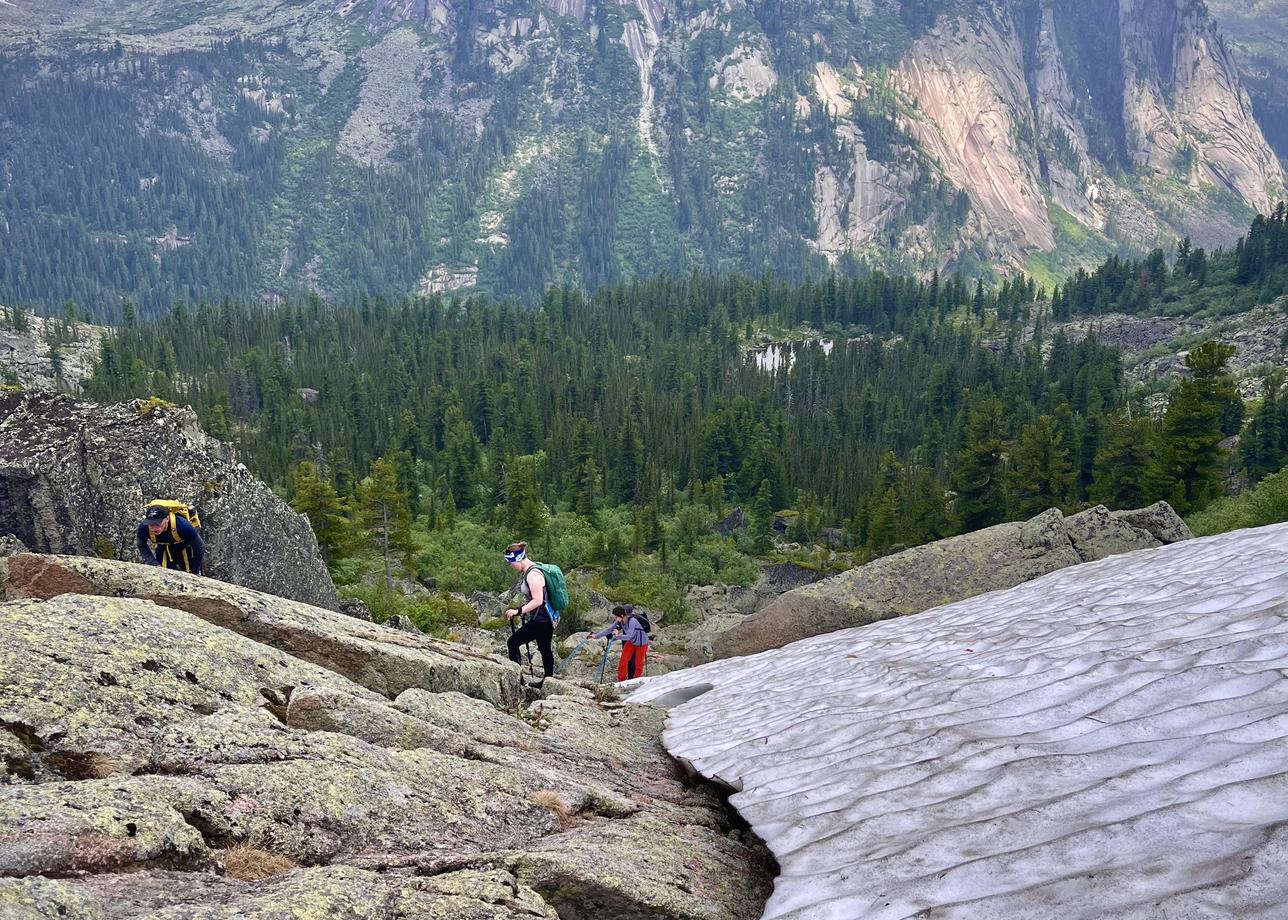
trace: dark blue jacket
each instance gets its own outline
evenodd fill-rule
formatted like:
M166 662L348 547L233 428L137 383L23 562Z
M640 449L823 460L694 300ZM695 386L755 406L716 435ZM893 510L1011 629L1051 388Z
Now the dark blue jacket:
M147 523L143 522L138 525L136 532L137 547L143 562L152 565L163 565L169 557L169 568L184 569L200 574L204 572L204 543L198 530L188 520L176 514L173 518L178 540L168 525L155 539L155 552L151 543L152 537ZM186 567L182 556L186 552L189 557L189 563Z

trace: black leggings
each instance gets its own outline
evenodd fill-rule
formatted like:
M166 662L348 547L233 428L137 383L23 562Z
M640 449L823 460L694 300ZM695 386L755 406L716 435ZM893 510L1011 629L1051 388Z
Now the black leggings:
M521 647L529 642L535 641L540 652L545 677L552 676L554 671L554 658L552 648L554 625L547 616L541 616L523 625L507 639L509 656L512 661L522 664Z

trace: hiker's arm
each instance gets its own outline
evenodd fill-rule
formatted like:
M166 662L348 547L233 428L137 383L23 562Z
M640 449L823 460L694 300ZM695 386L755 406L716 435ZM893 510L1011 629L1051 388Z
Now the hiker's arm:
M532 599L521 606L518 611L524 615L537 611L544 605L546 598L546 588L543 574L534 567L528 571L526 578Z
M193 571L198 574L204 574L204 542L198 530L189 522L182 518L176 518L176 525L180 538L190 545Z
M619 628L616 623L613 623L598 632L591 633L591 638L599 639L600 638L607 638L615 631Z
M144 523L140 523L136 529L136 540L138 551L142 561L146 564L155 566L160 564L149 546L149 530L148 525Z

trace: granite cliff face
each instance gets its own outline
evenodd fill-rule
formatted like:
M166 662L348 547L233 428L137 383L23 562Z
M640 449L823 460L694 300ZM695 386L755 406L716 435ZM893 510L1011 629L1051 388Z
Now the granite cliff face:
M204 434L191 410L137 402L104 407L49 394L0 392L0 534L11 534L32 550L136 559L135 531L146 503L155 498L175 498L200 508L207 555L207 573L212 577L327 607L335 607L339 601L307 519L296 513L237 461L230 447Z
M420 920L584 917L629 919L748 920L760 915L774 867L758 840L743 832L712 788L691 783L660 747L661 710L598 702L590 691L551 680L543 694L523 694L515 665L474 651L207 579L116 561L20 554L0 564L0 916L123 918L280 918L305 916Z
M1284 171L1259 127L1232 60L1213 23L1200 8L1164 0L1097 0L1078 15L1069 3L995 4L988 12L946 17L914 44L898 69L899 82L916 103L909 127L955 185L971 192L988 251L1019 257L1023 252L1057 248L1051 209L1054 204L1093 233L1118 228L1139 246L1184 233L1208 245L1220 245L1238 230L1220 198L1266 213L1284 192ZM1079 15L1101 19L1094 37L1077 31L1088 24ZM1184 210L1165 206L1186 201Z
M96 2L53 5L47 14L0 4L0 41L37 52L10 91L35 104L22 110L0 178L23 185L23 139L38 137L43 73L86 79L74 56L108 29L124 56L102 64L103 89L124 93L121 129L182 139L202 155L191 169L220 183L230 172L252 181L244 208L277 200L263 227L239 220L251 274L204 280L211 293L247 296L352 290L432 293L471 287L535 297L553 280L585 285L695 267L798 273L842 263L913 270L975 269L990 261L1041 273L1043 280L1121 249L1147 249L1189 235L1201 246L1225 245L1283 193L1284 173L1262 130L1286 133L1265 90L1254 111L1238 62L1261 73L1260 57L1232 54L1205 8L1179 0L1000 0L983 4L896 2L765 7L748 1L572 0L454 4L436 0L319 0L264 9L248 0L168 6ZM128 164L135 204L147 227L125 225L94 235L136 253L117 270L124 286L142 258L150 297L160 298L170 273L221 253L219 202L186 215L184 198L164 203L158 173L149 164ZM59 308L57 277L38 285L34 255L14 250L23 271L0 277L0 294ZM114 61L179 55L166 79L138 87ZM16 198L3 217L40 236L43 214ZM221 59L208 45L234 34L260 39ZM367 199L366 170L379 175L379 207ZM103 223L72 204L65 218ZM52 152L29 150L32 173ZM175 274L190 299L206 292ZM317 188L337 206L317 209ZM451 200L450 215L424 203Z

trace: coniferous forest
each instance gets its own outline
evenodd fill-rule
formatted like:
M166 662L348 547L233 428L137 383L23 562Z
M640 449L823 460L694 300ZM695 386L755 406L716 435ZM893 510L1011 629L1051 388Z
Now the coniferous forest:
M86 392L99 400L151 397L194 406L208 432L237 443L248 463L309 515L337 574L374 547L407 571L445 575L451 588L499 587L494 546L525 537L567 566L596 565L608 586L677 610L687 584L751 579L750 557L794 552L800 561L827 567L835 549L859 559L1057 507L1069 512L1099 502L1119 509L1167 499L1183 513L1199 511L1220 495L1231 473L1253 483L1279 469L1288 453L1288 402L1274 373L1250 412L1224 368L1234 349L1211 341L1193 347L1162 411L1149 412L1126 381L1120 354L1088 334L1076 341L1050 328L1057 319L1112 312L1191 311L1266 302L1288 288L1288 221L1282 206L1227 252L1205 253L1182 241L1174 257L1158 251L1136 262L1114 258L1049 293L1022 276L993 291L961 281L872 275L789 284L769 278L691 276L604 287L595 294L551 287L538 309L480 298L361 299L357 302L181 304L155 321L141 321L128 304ZM386 506L404 509L391 532L369 525ZM736 507L745 526L716 528ZM1222 450L1224 439L1242 433L1239 451Z

